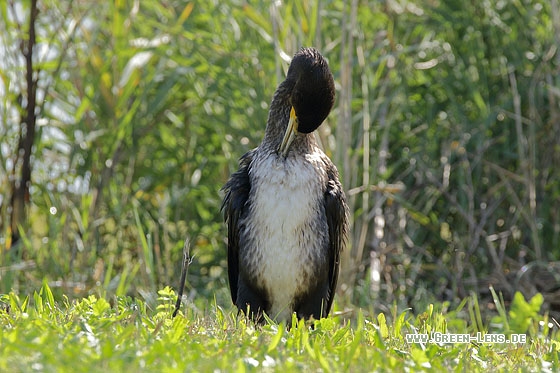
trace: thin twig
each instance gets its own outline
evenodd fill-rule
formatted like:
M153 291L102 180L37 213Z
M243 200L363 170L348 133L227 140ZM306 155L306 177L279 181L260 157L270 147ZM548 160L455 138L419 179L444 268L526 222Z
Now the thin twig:
M181 276L179 287L177 300L176 302L175 309L172 316L174 317L177 315L180 308L182 298L187 275L188 267L192 261L190 255L190 243L188 238L184 241L183 254L183 260Z
M512 90L515 119L516 134L518 139L517 150L521 169L524 175L525 182L528 193L529 206L528 207L530 217L527 222L531 230L531 236L535 254L537 260L542 260L542 253L537 225L535 223L537 215L536 210L536 189L534 177L534 157L529 156L529 150L530 144L529 139L524 135L522 123L521 97L518 90L516 77L514 71L509 73L511 90ZM532 125L527 128L531 129L535 126Z

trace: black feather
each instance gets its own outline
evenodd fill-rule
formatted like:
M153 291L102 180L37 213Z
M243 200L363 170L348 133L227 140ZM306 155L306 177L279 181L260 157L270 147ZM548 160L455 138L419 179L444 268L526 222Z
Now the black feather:
M221 190L225 192L225 196L221 208L224 214L224 219L228 228L228 273L231 295L233 303L236 303L237 297L237 288L239 272L239 234L240 228L239 223L244 212L248 207L248 200L251 187L249 176L249 170L254 150L248 152L240 158L239 165L239 170L232 174L230 178Z

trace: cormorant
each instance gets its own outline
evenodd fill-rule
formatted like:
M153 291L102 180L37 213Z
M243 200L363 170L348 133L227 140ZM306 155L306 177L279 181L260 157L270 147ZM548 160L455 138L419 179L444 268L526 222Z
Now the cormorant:
M238 308L253 319L260 322L263 312L276 321L290 320L293 312L305 319L326 317L332 305L338 278L340 255L348 229L348 208L336 167L319 147L312 132L319 127L328 115L334 103L335 90L333 77L323 56L315 48L302 48L292 59L286 78L278 87L271 102L264 138L259 146L241 157L239 170L233 174L222 189L225 193L222 208L228 229L228 272L232 301Z

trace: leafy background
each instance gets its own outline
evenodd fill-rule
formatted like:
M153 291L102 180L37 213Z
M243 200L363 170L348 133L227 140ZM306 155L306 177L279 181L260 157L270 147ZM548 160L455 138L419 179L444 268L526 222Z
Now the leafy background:
M0 5L0 292L27 292L40 286L45 277L55 295L139 295L152 301L161 287L178 284L184 238L192 241L187 291L191 308L204 309L212 299L229 306L226 275L225 231L220 210L220 189L244 152L258 145L263 135L269 102L278 83L282 81L291 56L300 46L315 45L328 59L338 88L335 108L317 135L325 149L339 167L352 212L352 229L341 272L338 302L340 308L355 305L371 311L389 312L393 305L423 309L431 300L455 302L473 293L490 300L489 284L502 293L507 303L518 289L528 298L540 291L550 312L560 312L560 170L560 10L559 1L339 1L170 1L148 2L118 0L99 3L66 0L8 1ZM14 192L23 181L22 140L30 135L25 118L30 109L37 115L31 160L32 174L23 210L14 204ZM34 20L37 35L31 56L36 105L30 100L25 53L30 40L30 20ZM36 17L29 16L36 5Z

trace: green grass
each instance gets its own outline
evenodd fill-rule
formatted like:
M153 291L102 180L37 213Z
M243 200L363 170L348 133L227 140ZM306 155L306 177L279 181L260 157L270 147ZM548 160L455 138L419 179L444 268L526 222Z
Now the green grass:
M559 371L560 335L557 325L536 312L538 296L528 302L518 296L508 312L504 310L487 326L479 325L480 321L470 322L470 318L480 319L480 311L474 298L465 299L456 310L446 310L445 305L436 306L430 305L426 311L415 316L406 311L389 315L365 316L367 312L357 311L351 321L338 316L316 321L313 328L294 318L290 328L270 322L262 326L256 326L237 315L233 308L227 311L216 305L201 315L188 306L174 319L171 315L176 294L169 288L161 289L156 308L151 310L144 301L127 297L120 297L110 300L93 296L70 302L67 298L56 302L47 284L31 297L20 298L14 293L2 295L0 317L0 371L89 372L152 371L156 372L213 371L438 371L444 370L478 372L491 370L524 371ZM510 344L500 343L410 344L406 342L406 333L503 333L508 337L513 333L527 334L527 343Z

